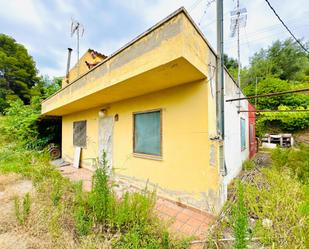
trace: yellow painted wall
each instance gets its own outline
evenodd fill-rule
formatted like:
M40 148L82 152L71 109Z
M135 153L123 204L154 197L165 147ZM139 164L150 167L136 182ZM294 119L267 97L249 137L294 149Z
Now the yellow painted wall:
M99 110L107 107L107 115L113 116L118 114L120 120L114 123L113 148L113 166L116 170L116 178L130 182L143 188L148 179L151 186L157 185L160 195L186 203L192 206L210 211L212 208L219 209L220 189L221 179L219 167L219 141L212 141L216 133L216 101L215 90L211 93L211 80L216 74L210 67L215 66L216 60L215 56L206 43L184 14L180 13L172 19L124 50L101 65L44 102L42 112L61 115L60 109L67 114L62 117L63 126L62 131L62 148L63 158L71 162L74 154L73 139L73 121L87 120L87 147L82 152L82 167L91 168L92 160L98 156ZM133 112L152 110L162 108L162 130L163 134L162 145L163 155L162 160L156 160L134 157L133 152ZM133 97L138 88L143 95L148 90L149 94L127 99L127 92L132 92ZM189 81L180 81L185 77L191 81L202 78L197 72L201 72L208 79L182 84ZM179 28L179 32L165 39L163 34L170 34L175 31L169 25ZM182 70L180 65L191 65L187 70ZM121 101L115 102L116 97L123 97ZM179 57L188 64L180 64ZM135 78L134 84L129 83L131 78ZM91 109L75 112L87 108L98 106ZM104 96L111 99L104 102ZM121 87L111 90L116 85ZM170 65L174 60L178 63ZM178 86L170 87L178 82ZM106 106L100 104L109 102ZM153 69L159 72L152 73ZM191 74L196 76L190 79Z
M113 146L113 167L117 169L116 173L131 181L140 182L143 188L148 178L152 184L158 184L163 195L186 202L199 208L206 209L206 205L212 205L209 200L209 195L216 195L218 188L218 171L216 165L209 166L209 141L207 111L208 113L207 98L207 81L195 82L157 92L152 94L138 97L108 105L107 116L119 115L119 120L114 123ZM152 110L152 109L162 108L162 160L157 160L134 157L133 152L133 112ZM89 110L69 115L63 117L62 152L65 159L71 161L73 156L73 121L87 120L87 147L82 153L83 166L92 168L90 158L98 157L98 117L98 113L101 107Z

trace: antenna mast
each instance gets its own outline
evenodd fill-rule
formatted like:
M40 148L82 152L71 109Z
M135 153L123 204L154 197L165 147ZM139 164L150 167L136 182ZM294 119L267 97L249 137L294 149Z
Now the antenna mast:
M231 18L231 24L230 28L231 32L231 37L234 37L236 32L237 32L237 46L238 66L238 74L237 81L239 88L241 85L240 72L241 68L240 55L240 28L244 27L246 26L247 16L247 12L246 8L240 8L239 1L240 0L237 0L237 2L236 9L230 12Z
M77 54L77 73L79 77L79 75L79 43L80 37L82 37L84 33L84 27L81 23L77 21L72 18L71 27L71 37L73 37L75 33L76 34L77 40L77 50L76 48Z

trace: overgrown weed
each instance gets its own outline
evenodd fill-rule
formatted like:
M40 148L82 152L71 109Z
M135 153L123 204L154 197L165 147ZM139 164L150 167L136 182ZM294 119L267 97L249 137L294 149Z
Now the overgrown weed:
M227 242L218 241L224 236L234 236L237 242L239 236L243 242L244 223L245 213L249 214L249 228L250 234L247 234L247 238L255 238L255 241L248 241L248 246L259 248L309 248L309 191L308 182L306 181L308 168L308 148L301 146L299 148L283 149L276 149L272 155L272 165L267 167L259 168L258 173L250 177L250 181L243 182L243 197L237 195L235 203L228 202L226 211L224 217L210 236L212 243L208 243L209 248L225 248L230 248L231 244ZM238 227L242 229L235 229L235 213L238 218ZM235 244L233 246L236 248L245 248ZM238 184L233 184L232 187L238 186ZM233 233L233 226L236 233ZM242 231L240 234L236 231ZM232 209L232 212L227 211ZM243 201L239 200L243 198Z
M122 198L118 199L113 191L109 178L106 159L99 163L93 178L93 189L89 192L83 192L81 183L73 183L61 176L60 172L50 165L48 155L44 150L40 151L26 149L22 144L2 133L0 119L0 173L14 172L32 179L36 190L35 199L31 200L31 209L27 209L28 201L23 205L16 201L16 215L23 224L27 219L27 227L25 227L32 236L44 240L44 245L54 248L158 248L189 248L189 241L185 239L176 239L171 236L164 225L153 212L156 197L154 193L145 190L140 193L125 193Z
M20 201L20 199L17 195L14 199L14 203L15 215L17 220L20 225L24 225L29 215L30 211L31 204L30 195L28 192L22 199L22 201Z
M233 247L237 249L243 249L247 248L248 240L248 212L246 206L245 208L244 191L244 187L242 183L238 180L236 183L237 197L235 205L233 206L232 213L233 230L234 234L235 240L233 244Z

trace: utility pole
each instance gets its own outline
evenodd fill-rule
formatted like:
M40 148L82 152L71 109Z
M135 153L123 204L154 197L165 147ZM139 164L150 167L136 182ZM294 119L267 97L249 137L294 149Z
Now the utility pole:
M216 100L217 124L219 134L222 140L224 140L224 65L223 32L223 0L217 0L217 77L216 92L217 92L216 96Z

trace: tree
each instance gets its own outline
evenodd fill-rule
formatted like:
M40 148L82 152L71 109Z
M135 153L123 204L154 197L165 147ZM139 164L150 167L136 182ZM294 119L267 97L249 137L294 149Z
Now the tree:
M232 69L236 69L238 68L238 64L237 60L231 57L230 57L226 54L224 54L224 64L228 70Z
M280 92L289 90L305 88L309 86L306 84L301 84L296 82L293 84L287 81L272 77L267 77L257 83L257 89L255 88L255 84L251 84L247 86L243 89L245 94L248 96L252 96L256 94L254 93L261 94L265 94L269 93ZM287 106L293 109L300 107L307 108L309 105L309 96L305 94L299 93L292 94L287 94L278 96L263 98L258 98L257 103L257 109L266 109L275 110L281 105Z
M271 46L266 49L262 49L258 52L253 55L250 59L250 66L247 71L246 77L241 81L245 83L244 85L251 84L255 83L256 79L260 80L267 77L273 77L278 78L282 80L293 81L298 81L309 82L309 58L307 54L302 49L298 44L291 39L288 39L284 41L279 41L274 42Z
M15 100L19 97L24 103L28 104L30 103L31 93L31 89L34 85L38 83L40 79L37 75L37 71L34 60L28 53L25 47L17 42L11 37L4 34L0 34L0 101L0 112L3 112L4 108L6 107L9 100Z

